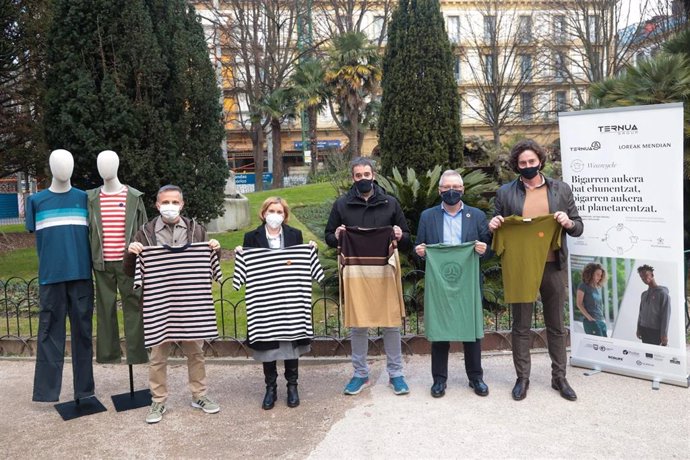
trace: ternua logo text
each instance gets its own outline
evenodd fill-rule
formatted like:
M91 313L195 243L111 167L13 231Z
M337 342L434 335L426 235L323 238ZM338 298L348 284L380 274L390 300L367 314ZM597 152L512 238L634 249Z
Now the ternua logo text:
M595 141L590 144L590 146L578 146L570 147L570 151L595 151L600 149L601 147L601 143L597 141Z
M618 133L635 132L639 130L635 124L618 124L616 125L602 125L598 126L599 132L602 133Z

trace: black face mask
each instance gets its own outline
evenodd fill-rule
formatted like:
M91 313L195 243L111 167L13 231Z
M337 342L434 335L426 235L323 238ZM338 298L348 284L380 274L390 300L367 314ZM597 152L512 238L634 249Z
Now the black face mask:
M460 202L464 192L457 190L450 189L441 193L441 197L443 202L448 205L453 206Z
M525 168L518 168L518 173L526 179L531 179L537 176L538 175L540 166L539 165L537 166Z
M363 194L367 193L372 190L373 183L373 179L362 179L360 180L355 182L355 185L358 191Z

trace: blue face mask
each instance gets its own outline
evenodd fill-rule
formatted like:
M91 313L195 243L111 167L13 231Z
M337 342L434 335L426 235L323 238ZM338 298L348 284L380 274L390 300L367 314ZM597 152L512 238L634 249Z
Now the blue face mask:
M462 191L451 189L448 190L441 193L441 197L443 202L448 205L453 206L460 202L463 195Z

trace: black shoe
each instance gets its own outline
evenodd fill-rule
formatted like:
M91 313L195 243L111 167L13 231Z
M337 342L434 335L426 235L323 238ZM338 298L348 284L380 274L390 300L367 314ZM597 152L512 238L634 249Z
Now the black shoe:
M270 410L274 407L277 396L277 387L274 383L274 385L266 385L266 392L262 404L262 409L266 410Z
M564 398L571 401L575 401L577 399L577 395L567 382L566 378L553 378L551 384L552 388L560 392L560 395Z
M431 388L431 393L432 397L437 398L443 397L445 395L446 383L444 382L434 382L434 383Z
M482 396L487 396L489 393L489 388L481 378L476 379L469 379L469 386L474 389L475 394Z
M518 378L512 391L512 396L514 400L518 401L522 400L526 397L529 386L529 379L525 378Z
M287 403L288 407L293 408L299 406L300 402L297 386L297 384L287 384Z

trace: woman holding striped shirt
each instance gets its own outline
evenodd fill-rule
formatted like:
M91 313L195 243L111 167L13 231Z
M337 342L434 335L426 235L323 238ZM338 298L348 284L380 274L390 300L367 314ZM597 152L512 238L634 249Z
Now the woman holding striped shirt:
M285 368L284 375L287 381L287 405L292 408L297 407L300 403L297 387L298 373L298 359L300 355L307 353L311 350L310 339L292 341L258 342L249 343L249 347L253 349L253 358L263 363L266 391L262 404L262 409L269 410L274 407L277 396L277 360L283 360ZM254 230L245 233L243 245L236 247L235 251L241 253L244 248L257 248L280 249L304 243L301 231L288 225L290 211L287 202L279 197L269 197L262 204L259 214L262 224ZM317 244L310 240L311 245Z

